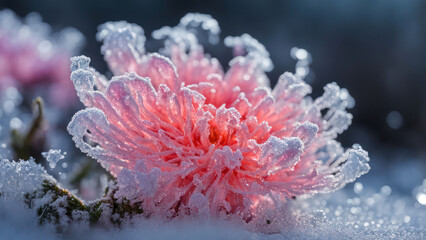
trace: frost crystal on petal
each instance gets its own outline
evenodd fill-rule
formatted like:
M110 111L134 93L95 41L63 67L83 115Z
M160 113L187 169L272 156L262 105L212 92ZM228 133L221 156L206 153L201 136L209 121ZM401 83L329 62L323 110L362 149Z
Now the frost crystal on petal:
M234 52L234 56L248 55L252 58L259 62L259 63L264 70L269 72L274 68L273 64L270 58L269 53L264 46L251 36L248 34L243 34L242 36L236 37L229 36L225 38L224 42L227 47L232 47Z
M142 61L141 57L145 50L145 38L143 29L139 26L135 24L130 24L124 21L118 22L109 22L104 24L99 27L99 31L97 35L98 40L103 42L101 49L101 51L109 65L112 71L116 74L122 74L134 67L136 67L131 65Z
M143 30L138 26L124 22L106 23L101 28L97 38L103 42L102 52L115 75L109 82L88 65L90 59L84 56L72 58L71 77L80 99L86 108L75 115L67 127L77 147L100 162L118 181L117 197L123 197L140 204L147 213L171 217L183 214L197 214L213 216L239 216L246 222L256 226L267 219L278 219L285 200L296 196L335 191L369 171L367 152L357 145L346 151L334 139L350 125L352 117L345 109L353 106L353 100L345 89L341 89L334 83L326 85L324 95L314 100L308 96L312 88L297 74L285 73L281 76L275 88L271 89L265 72L273 68L269 56L264 46L248 35L226 38L226 45L233 47L237 56L231 61L229 70L225 73L217 60L204 54L202 46L197 39L198 32L193 29L201 28L215 35L220 31L215 20L207 15L191 14L184 17L178 26L163 28L153 33L156 39L166 38L163 54L145 52Z
M187 49L193 47L198 44L197 34L199 34L198 29L205 31L208 35L208 41L213 44L216 44L219 40L218 36L221 31L219 26L216 20L211 17L210 15L197 13L188 13L181 19L179 24L174 27L170 27L166 26L159 29L153 32L152 35L155 39L166 39L165 46L166 44L166 52L175 44L179 45L180 48Z

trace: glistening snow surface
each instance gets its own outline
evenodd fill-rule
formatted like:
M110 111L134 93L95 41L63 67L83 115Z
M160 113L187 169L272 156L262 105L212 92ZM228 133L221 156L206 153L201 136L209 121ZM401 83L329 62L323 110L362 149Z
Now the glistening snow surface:
M231 223L214 220L199 219L173 220L167 223L157 219L145 219L133 220L132 224L123 226L122 229L94 229L88 230L86 226L74 226L72 234L56 235L46 226L42 227L37 224L35 213L16 203L8 202L2 199L0 206L0 222L0 238L5 239L33 239L37 236L47 239L78 239L85 238L106 240L111 239L174 239L178 240L201 239L284 239L294 238L299 239L417 239L424 239L426 235L426 227L424 221L426 217L426 205L422 205L413 198L392 193L388 186L373 190L365 186L360 190L359 183L353 190L350 188L334 193L315 198L304 200L294 200L288 205L289 215L287 219L290 224L280 233L272 234L265 234L247 231ZM24 225L27 231L21 231Z
M49 178L49 177L44 168L40 165L35 163L33 158L27 161L19 160L21 161L11 161L7 159L2 158L0 161L0 195L2 199L16 200L24 198L24 194L31 193L36 190L41 188L43 180Z

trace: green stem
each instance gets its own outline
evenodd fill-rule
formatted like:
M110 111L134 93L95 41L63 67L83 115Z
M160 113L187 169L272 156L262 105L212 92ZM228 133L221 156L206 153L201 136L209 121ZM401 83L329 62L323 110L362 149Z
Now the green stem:
M28 160L30 157L32 148L31 144L35 136L38 131L42 127L44 119L43 114L44 116L43 105L43 101L41 97L37 97L33 102L33 108L35 108L34 113L35 117L32 122L31 126L27 133L23 137L17 129L13 129L11 133L12 143L11 144L17 158L18 159Z
M44 113L43 108L43 100L41 97L37 97L33 102L33 108L37 109L34 112L34 114L37 114L35 118L32 123L31 127L25 137L23 142L24 146L25 147L29 148L30 145L32 140L37 132L41 127L43 122L44 116L43 118Z
M66 216L67 221L80 220L75 218L73 212L77 211L86 213L89 217L89 221L91 225L99 224L99 221L104 209L108 209L109 218L110 222L117 225L121 224L120 219L124 219L126 217L132 217L138 215L143 214L143 210L141 209L139 204L131 204L127 199L118 199L114 197L114 192L117 190L111 190L103 197L95 201L89 203L85 203L77 197L68 191L59 187L51 181L45 180L42 185L42 188L30 194L25 194L25 202L28 207L32 209L36 209L39 219L39 224L50 223L54 223L57 227L57 231L63 232L68 230L63 228L59 225ZM46 195L50 197L49 201L42 204L37 203L37 199L45 199ZM119 216L119 218L113 217L114 216Z

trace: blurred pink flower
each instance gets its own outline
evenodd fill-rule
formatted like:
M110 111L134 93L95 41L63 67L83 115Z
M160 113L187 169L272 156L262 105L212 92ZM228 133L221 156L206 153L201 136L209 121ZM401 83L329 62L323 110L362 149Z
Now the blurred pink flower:
M51 103L61 106L69 105L76 100L74 87L69 80L70 73L69 66L70 62L69 59L81 45L83 41L83 35L70 27L55 35L50 35L50 27L46 24L42 22L40 16L34 13L29 14L22 22L11 10L2 10L0 13L0 90L12 86L30 92L46 91L49 99Z
M154 38L165 38L165 48L160 50L163 55L145 53L144 46L145 38L141 27L123 22L110 22L101 26L97 37L103 41L102 52L115 76L109 81L89 66L90 59L84 56L72 58L72 78L81 101L87 108L77 113L67 127L79 149L96 159L118 179L117 197L125 197L133 202L140 202L146 212L170 216L189 214L199 214L211 216L239 216L247 222L258 220L263 223L274 218L274 213L289 197L334 191L341 188L369 170L367 153L357 145L346 151L334 139L350 125L352 116L344 110L353 100L345 89L341 89L334 83L326 85L324 95L314 100L307 96L312 90L303 80L290 73L284 73L272 91L265 71L272 68L269 54L259 42L247 35L227 39L226 44L235 48L239 55L231 61L229 70L225 73L217 60L206 55L194 34L194 28L202 28L209 31L211 41L220 31L215 20L206 15L198 14L187 14L175 28L166 27L153 33Z

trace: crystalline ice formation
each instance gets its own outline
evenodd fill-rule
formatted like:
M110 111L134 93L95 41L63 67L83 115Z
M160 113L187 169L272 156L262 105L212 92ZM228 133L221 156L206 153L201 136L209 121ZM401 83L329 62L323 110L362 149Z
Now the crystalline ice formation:
M290 204L294 217L298 219L297 226L293 229L283 233L288 238L319 239L424 239L426 232L426 226L424 222L426 215L425 206L416 206L413 200L402 195L391 193L391 188L385 185L378 191L374 191L367 186L357 183L354 188L354 193L347 189L332 194L328 194L315 198L298 201L292 201Z
M27 161L11 161L7 159L0 159L0 195L2 198L16 200L23 199L25 193L31 193L42 187L42 182L46 179L54 181L46 172L44 168L40 165L35 163L33 158Z
M42 86L47 87L48 96L52 103L61 106L69 105L75 98L75 93L72 85L69 81L69 58L81 48L84 39L83 35L73 28L67 28L58 33L51 35L51 31L49 26L41 21L41 17L35 13L30 13L22 22L11 10L2 10L0 13L0 90L12 86L22 89L30 89L34 91L33 87Z
M260 66L266 71L270 71L274 68L271 60L269 56L269 53L262 44L261 44L255 39L248 34L243 34L242 36L234 37L229 36L224 39L225 45L234 49L234 55L238 56L243 55L248 55L247 58L250 57L255 61L260 61Z
M65 158L66 152L62 153L61 154L61 150L53 149L51 149L47 152L43 152L42 155L47 161L49 163L49 167L53 169L54 168L55 168L57 163L61 160Z
M77 147L97 160L117 178L119 188L116 195L140 203L146 212L169 216L184 214L207 214L211 216L239 216L247 222L271 218L288 198L296 196L330 192L341 188L369 170L367 152L357 145L347 151L334 139L350 125L352 116L344 110L351 104L351 98L346 90L339 88L336 83L327 84L324 95L314 100L307 96L312 90L301 78L290 73L285 73L280 77L276 86L271 90L265 70L270 70L268 53L262 45L248 35L227 39L227 45L235 47L238 55L231 61L229 70L225 73L217 59L206 56L196 38L194 28L213 26L216 30L210 32L219 33L214 20L207 15L187 15L177 27L163 29L155 34L157 38L167 37L163 51L167 56L145 52L143 30L137 25L124 22L109 22L101 26L98 38L103 41L102 52L115 76L109 81L89 66L90 59L84 56L72 58L71 77L80 99L87 108L75 114L68 127Z

